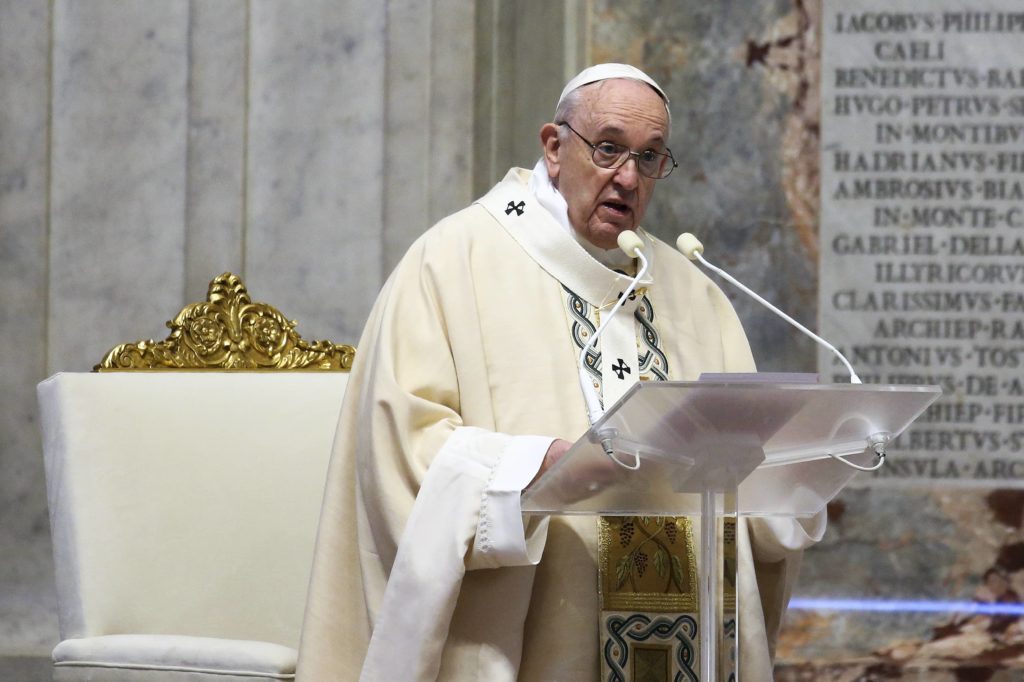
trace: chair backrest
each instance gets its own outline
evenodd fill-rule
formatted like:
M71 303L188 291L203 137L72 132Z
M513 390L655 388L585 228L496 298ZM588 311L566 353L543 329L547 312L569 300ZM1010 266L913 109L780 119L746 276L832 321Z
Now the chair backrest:
M176 634L266 641L297 647L324 484L347 375L347 371L231 371L256 367L348 369L355 349L326 343L306 344L278 312L251 303L238 278L224 274L212 283L210 301L185 308L171 324L172 333L166 342L147 341L115 347L101 365L157 369L175 367L202 371L123 371L57 374L39 385L48 494L56 564L61 639L113 634Z

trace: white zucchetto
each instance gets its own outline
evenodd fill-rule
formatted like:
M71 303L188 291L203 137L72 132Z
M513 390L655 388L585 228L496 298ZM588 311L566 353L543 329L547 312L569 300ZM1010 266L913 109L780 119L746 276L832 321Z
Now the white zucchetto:
M603 63L586 68L568 82L560 95L556 109L571 92L582 86L605 80L622 78L635 80L643 82L652 87L664 101L667 111L669 107L669 99L664 91L655 81L642 71L630 65L618 63Z

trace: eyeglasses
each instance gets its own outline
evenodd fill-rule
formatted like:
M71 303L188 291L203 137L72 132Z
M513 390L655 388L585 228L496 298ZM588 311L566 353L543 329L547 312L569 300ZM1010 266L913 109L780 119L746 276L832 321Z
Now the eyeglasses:
M643 175L655 179L662 179L668 176L678 166L670 150L666 148L666 153L660 153L649 149L638 152L632 150L625 146L607 141L602 141L595 144L588 140L567 122L564 121L556 125L565 125L592 150L592 161L598 167L608 169L616 169L622 166L632 157L636 157L638 171Z

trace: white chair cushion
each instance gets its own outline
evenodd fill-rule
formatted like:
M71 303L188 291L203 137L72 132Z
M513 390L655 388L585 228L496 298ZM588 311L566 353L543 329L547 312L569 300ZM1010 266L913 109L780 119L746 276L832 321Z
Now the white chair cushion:
M153 680L151 672L167 672L167 679L201 679L205 676L215 676L219 680L241 678L251 682L255 680L293 680L298 653L292 648L265 642L168 635L109 635L104 636L64 640L53 650L54 665L63 676L89 680L88 672L95 672L94 679L131 679L134 674Z
M39 384L39 389L62 638L89 638L122 633L156 633L270 642L297 648L324 484L347 374L336 372L279 372L243 373L178 372L61 373Z

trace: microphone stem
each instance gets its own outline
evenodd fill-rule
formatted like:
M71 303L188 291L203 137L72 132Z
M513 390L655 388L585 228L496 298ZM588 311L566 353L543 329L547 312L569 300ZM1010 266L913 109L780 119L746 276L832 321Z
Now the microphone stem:
M622 303L632 295L641 280L646 274L649 266L648 261L638 248L636 255L642 265L628 287L621 297L613 306L611 312L607 315L591 338L581 351L579 358L579 374L581 386L587 406L588 416L591 426L597 422L603 414L599 399L586 370L586 358L589 351L594 348L598 338L613 318L623 306Z
M800 331L815 341L828 349L840 359L850 374L850 384L861 384L862 382L854 370L851 364L840 351L831 344L813 332L749 288L725 271L706 261L700 251L695 251L694 256L707 268L713 271L745 292L766 307L784 319Z

